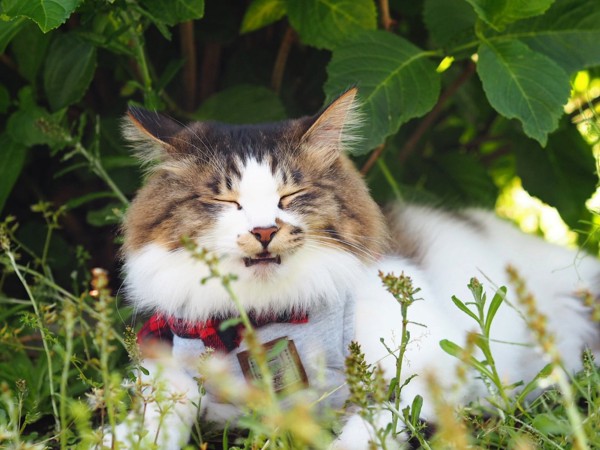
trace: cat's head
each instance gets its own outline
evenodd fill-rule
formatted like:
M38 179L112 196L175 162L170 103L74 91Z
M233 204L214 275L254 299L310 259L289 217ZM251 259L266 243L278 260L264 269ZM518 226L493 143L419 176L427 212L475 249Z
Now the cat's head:
M261 125L228 125L212 122L195 122L185 126L158 114L135 108L129 110L124 133L149 168L149 178L130 206L124 225L124 257L128 296L138 308L156 310L197 320L234 313L233 304L218 281L199 282L208 272L202 262L194 261L182 245L182 237L187 237L220 258L220 272L238 275L233 288L245 308L259 312L296 308L309 308L317 302L338 300L359 274L364 264L376 259L383 249L387 234L379 208L371 198L361 177L342 150L356 140L352 134L357 125L356 89L344 93L321 113L315 116Z

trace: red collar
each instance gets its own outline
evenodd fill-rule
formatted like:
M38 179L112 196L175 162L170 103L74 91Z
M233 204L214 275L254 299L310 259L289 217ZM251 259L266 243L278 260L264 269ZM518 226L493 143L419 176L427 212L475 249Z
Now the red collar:
M137 334L137 342L141 343L151 339L155 339L172 342L174 336L189 339L201 339L205 345L219 351L227 353L237 348L241 342L244 325L240 323L222 329L221 325L230 318L209 319L203 322L193 322L178 318L157 313L150 317ZM273 314L264 314L257 317L254 313L249 313L250 321L256 329L272 323L283 323L300 324L308 322L308 313L297 313L293 311L289 313L277 315Z

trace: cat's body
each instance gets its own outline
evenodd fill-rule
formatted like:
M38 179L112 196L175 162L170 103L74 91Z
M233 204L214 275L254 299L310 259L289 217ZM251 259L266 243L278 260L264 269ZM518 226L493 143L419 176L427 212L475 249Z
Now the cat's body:
M185 128L167 119L134 109L125 135L137 144L143 159L157 161L148 182L131 206L125 226L125 269L128 295L137 308L195 323L238 315L232 301L217 279L199 283L209 272L205 264L192 258L189 251L182 248L180 237L185 236L220 257L220 273L233 273L239 278L232 286L243 308L256 317L304 314L304 320L289 323L273 320L256 328L263 343L284 336L294 340L310 385L316 396L342 384L343 359L350 339L361 343L369 362L380 361L387 377L393 377L395 363L379 340L382 336L391 348L399 346L400 307L381 285L377 270L411 276L421 299L409 309L409 319L428 327L411 326L411 341L408 348L406 376L429 369L452 378L455 361L443 353L438 344L442 338L462 343L475 324L451 304L451 295L471 301L466 285L471 277L478 276L491 293L493 284L506 285L505 265L513 264L527 281L558 337L557 342L569 369L579 369L579 354L585 345L598 345L598 336L575 292L580 287L590 288L600 270L599 262L522 234L489 213L473 210L455 214L406 204L390 212L387 222L371 198L360 176L340 150L353 142L349 134L355 119L355 91L351 89L319 116L260 127L229 127L217 124L194 124ZM173 391L185 391L187 397L167 419L162 447L177 448L187 440L200 395L193 378L198 376L197 362L208 347L202 339L181 338L175 331L173 360L163 368ZM533 346L493 343L501 376L516 381L533 376L544 364ZM493 325L493 339L520 344L532 342L524 322L515 310L503 304ZM224 422L235 418L240 410L211 396L211 380L207 380L208 396L201 401L204 417ZM343 447L366 448L370 430L356 418L351 418L338 444ZM245 349L245 341L235 343L224 358L233 376L243 382L237 354ZM404 401L411 401L415 394L428 396L421 377L417 377L405 389ZM344 387L325 401L337 408L344 402ZM484 392L484 387L474 382L471 390L464 393L464 401ZM145 425L152 432L158 413L150 408ZM423 418L432 419L431 403L425 400ZM118 430L122 438L130 432L122 427Z

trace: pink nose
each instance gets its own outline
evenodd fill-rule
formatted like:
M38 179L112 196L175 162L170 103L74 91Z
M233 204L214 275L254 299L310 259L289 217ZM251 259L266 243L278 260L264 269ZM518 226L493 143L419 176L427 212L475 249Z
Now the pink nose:
M265 250L279 229L278 227L272 226L270 227L255 227L250 231L253 235L262 245Z

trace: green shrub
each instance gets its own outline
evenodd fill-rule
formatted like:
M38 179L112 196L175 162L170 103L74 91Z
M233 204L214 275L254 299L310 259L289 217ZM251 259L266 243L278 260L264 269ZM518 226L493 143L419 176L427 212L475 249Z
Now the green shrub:
M0 448L88 448L101 426L112 426L126 415L130 395L121 386L122 376L134 378L139 366L129 358L135 351L131 312L119 295L118 224L142 178L137 161L129 154L119 134L120 119L130 102L165 112L182 120L220 120L235 123L270 121L314 113L328 100L351 86L358 85L364 108L364 145L354 150L354 159L365 174L375 197L382 203L398 197L493 208L499 196L518 179L529 193L556 208L567 225L578 233L580 244L597 251L594 219L586 204L598 185L593 150L600 136L596 111L600 70L600 10L596 0L418 0L414 2L361 0L251 0L247 1L161 0L0 0L0 229L2 274L0 280ZM507 397L496 403L501 413L488 418L475 409L462 423L450 414L441 422L437 440L447 429L474 446L501 448L598 447L598 373L589 359L584 372L567 388L548 392L527 409ZM281 439L281 446L326 445L265 434L249 420L250 437L240 446L275 444L273 439ZM417 398L411 410L398 411L392 428L407 426L424 447L432 445L419 430ZM366 368L361 382L378 383L376 367ZM295 432L320 434L329 423ZM578 412L563 401L580 399ZM447 342L447 350L461 356L461 349ZM230 438L217 435L226 447Z

